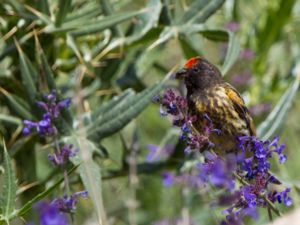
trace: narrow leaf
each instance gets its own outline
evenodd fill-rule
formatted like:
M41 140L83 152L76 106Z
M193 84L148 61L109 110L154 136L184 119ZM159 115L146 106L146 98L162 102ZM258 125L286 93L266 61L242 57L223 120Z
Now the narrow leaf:
M135 24L133 34L125 40L125 44L128 45L141 39L148 33L152 28L157 27L157 26L162 8L162 4L161 4L160 0L149 0L145 10L146 12L137 16L137 21L139 21Z
M18 50L19 54L20 67L22 79L25 89L32 104L33 103L35 102L35 97L37 92L33 77L32 73L32 69L33 67L29 65L29 61L21 48L17 40L15 40L15 44Z
M234 63L235 63L239 56L240 46L240 44L236 36L232 32L228 32L229 40L228 46L225 59L221 71L224 76L230 69Z
M14 95L1 88L0 87L0 92L6 97L9 103L9 104L15 112L16 113L22 117L22 118L31 119L33 118L32 115L28 109L28 107L26 107L26 103L21 101L23 100Z
M188 9L188 11L187 9L180 20L180 23L185 23L197 15L210 1L211 0L196 0L198 1L193 1L190 5Z
M8 154L4 140L3 139L4 152L3 157L4 155L4 161L3 166L4 170L3 183L2 191L0 199L0 210L4 220L9 221L9 215L14 211L16 198L16 192L17 188L16 183L16 177L12 164L9 154Z
M194 23L198 24L199 23L203 23L211 16L222 6L225 1L226 0L211 0L199 13L189 20L189 23Z
M297 77L294 81L282 96L272 111L265 120L265 121L261 123L257 129L257 135L263 139L264 140L271 138L282 124L287 113L290 108L298 90L300 81Z
M6 122L18 125L21 125L22 122L19 118L5 114L1 114L0 112L0 121Z
M40 61L41 65L40 66L42 70L43 74L45 77L49 90L56 90L56 87L54 79L54 74L53 74L50 66L42 48L36 35L35 37L37 52L37 57Z
M100 122L96 123L97 125L91 127L88 131L88 135L89 139L94 140L99 140L116 132L121 129L140 113L144 110L147 105L151 102L153 96L159 92L163 87L164 83L162 80L161 82L148 88L142 92L134 96L130 97L121 107L117 107L111 110L109 114L103 116Z
M95 110L93 114L92 115L92 119L95 120L101 118L101 116L105 114L109 111L111 111L114 107L118 106L122 102L128 101L127 100L129 97L134 95L134 91L131 89L126 89L121 95L113 97L111 100L103 104L102 106Z
M62 178L59 180L47 189L44 191L36 195L33 199L29 201L20 209L16 210L10 215L10 219L12 219L18 216L19 217L23 216L24 215L32 208L34 204L43 199L58 187L64 180L64 178ZM75 171L78 167L78 165L75 165L73 168L68 171L68 174L70 174Z
M71 35L75 37L91 34L99 32L105 29L110 28L120 23L147 11L144 10L139 11L129 12L117 14L109 16L97 21L94 21L86 25L87 26L82 26L74 31L70 32Z
M74 133L71 137L67 138L68 143L72 143L76 148L80 149L77 155L71 158L72 164L80 164L79 171L80 176L85 188L88 192L91 197L94 207L97 218L98 224L107 224L104 209L102 197L101 169L99 168L98 164L95 163L93 159L93 154L96 148L93 143L86 139L86 135L83 133Z
M55 24L58 28L64 20L68 12L70 11L72 0L59 0L58 12L57 13L55 23Z

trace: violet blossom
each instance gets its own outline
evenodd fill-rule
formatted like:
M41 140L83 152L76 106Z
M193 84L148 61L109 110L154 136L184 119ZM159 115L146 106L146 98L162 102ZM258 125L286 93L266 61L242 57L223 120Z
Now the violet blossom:
M53 123L54 119L58 118L59 115L62 109L70 107L71 101L69 98L59 101L57 101L57 97L55 91L50 92L52 93L46 94L44 96L45 101L39 101L38 100L37 105L44 110L44 115L43 113L42 118L40 121L36 121L24 120L23 122L24 126L23 131L23 135L27 136L28 135L34 130L41 136L51 136L55 134L56 133L56 129Z

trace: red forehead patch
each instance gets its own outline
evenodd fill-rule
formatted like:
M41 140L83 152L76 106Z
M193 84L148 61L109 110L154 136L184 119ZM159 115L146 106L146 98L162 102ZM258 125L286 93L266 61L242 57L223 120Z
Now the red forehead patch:
M194 57L190 59L185 63L184 68L191 68L192 67L198 62L199 58L200 57Z

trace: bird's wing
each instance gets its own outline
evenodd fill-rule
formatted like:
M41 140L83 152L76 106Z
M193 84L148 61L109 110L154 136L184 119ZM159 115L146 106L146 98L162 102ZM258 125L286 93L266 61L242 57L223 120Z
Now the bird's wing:
M244 101L236 89L229 84L227 83L225 83L225 90L226 94L233 104L233 105L235 109L241 117L242 118L246 121L248 129L249 129L250 133L250 135L256 135L256 130L252 119L250 115L249 111L245 105Z

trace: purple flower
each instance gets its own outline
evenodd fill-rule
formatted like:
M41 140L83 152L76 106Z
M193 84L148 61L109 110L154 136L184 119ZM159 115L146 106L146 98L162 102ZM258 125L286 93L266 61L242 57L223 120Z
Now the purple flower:
M258 116L264 113L269 112L272 106L270 103L261 103L254 105L250 107L249 106L249 110L251 114L251 115Z
M162 174L163 180L163 185L167 187L169 187L173 185L174 184L182 186L188 186L192 188L198 188L204 185L202 181L197 174L191 174L185 173L177 175L176 176L171 173L167 172L165 172Z
M217 187L223 187L227 189L228 190L233 190L234 188L234 180L232 176L232 174L236 167L236 161L234 156L232 155L227 155L223 161L219 156L215 156L211 154L207 154L206 159L207 162L198 165L199 173L198 175L204 183L208 181L213 185Z
M171 186L174 182L174 175L172 173L168 172L164 172L163 174L162 172L163 184L163 185L167 187Z
M185 149L185 153L188 153L192 151L193 150L198 150L202 151L202 150L213 146L213 144L209 141L208 137L200 134L191 134L187 139L187 148Z
M247 207L256 207L257 203L256 204L257 197L253 192L253 190L251 186L245 186L241 188L241 192L243 197L244 197L245 202L247 203Z
M163 159L161 158L166 158L170 156L173 152L174 150L174 146L170 144L168 144L164 146L159 146L151 144L148 144L147 147L149 150L149 152L147 156L146 157L146 161L149 162L153 162Z
M240 58L243 59L248 59L248 60L253 58L254 57L254 53L251 49L245 48L246 49L242 49L240 52Z
M51 118L57 118L59 115L61 110L69 107L71 103L71 99L69 98L57 102L57 98L56 93L57 92L53 91L49 94L44 95L44 99L47 101L45 102L40 101L36 103L40 108L44 109L45 112L48 113Z
M232 84L235 85L240 86L244 85L248 85L251 81L252 77L252 75L251 71L247 70L241 73L235 74L230 78Z
M176 95L174 91L171 89L167 89L163 94L163 95L160 101L161 105L162 106L164 110L161 109L161 112L162 111L173 116L183 116L182 113L186 111L187 107L187 102L185 98L179 95Z
M231 21L233 22L226 23L224 26L224 28L232 32L234 32L238 30L240 28L240 24L237 22Z
M284 191L280 192L276 192L276 191L269 195L269 199L273 202L277 201L278 203L282 203L282 202L287 206L291 206L292 204L292 200L290 196L287 194L289 193L291 189L290 188L286 188Z
M72 213L75 211L77 202L78 202L78 198L81 197L86 198L87 196L87 191L80 191L82 192L77 192L69 196L66 195L61 198L54 199L51 204L56 207L59 211L67 213Z
M70 157L74 157L75 156L75 152L73 149L72 151L73 145L69 144L64 144L66 145L60 146L60 148L58 150L56 149L55 153L51 154L48 155L48 159L55 165L61 165L59 166L65 165L68 161Z
M40 202L34 206L37 210L39 213L39 221L40 225L69 225L68 220L66 215L58 210L57 207L52 204L47 203L49 202L42 201L44 202Z
M61 110L70 106L71 102L71 100L69 99L65 99L61 101L57 102L56 93L57 92L53 91L49 94L44 95L45 102L40 101L36 104L46 112L43 115L41 120L36 122L28 120L24 120L23 122L24 126L23 131L23 135L27 136L31 133L33 129L41 136L51 136L55 134L56 130L55 125L54 127L53 120L57 118L58 118L59 115Z

